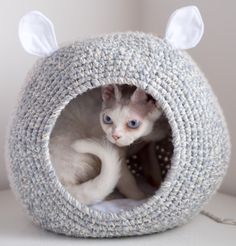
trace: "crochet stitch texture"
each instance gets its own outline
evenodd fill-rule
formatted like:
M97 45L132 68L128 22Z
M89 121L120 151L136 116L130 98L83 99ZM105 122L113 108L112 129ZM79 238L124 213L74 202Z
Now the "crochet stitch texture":
M202 73L186 52L173 49L167 41L148 34L132 32L111 34L74 43L61 48L48 57L40 59L28 77L11 124L8 141L8 150L10 162L9 170L11 185L26 210L34 222L48 230L63 234L79 237L117 237L146 234L164 231L186 223L194 217L210 199L219 186L226 172L230 155L230 145L229 136L225 121L217 100L210 86ZM48 145L52 129L61 111L72 99L88 90L110 83L126 83L140 87L150 94L159 102L169 121L172 131L174 151L170 170L160 189L146 203L133 209L116 213L102 213L81 204L66 191L57 178L50 160Z

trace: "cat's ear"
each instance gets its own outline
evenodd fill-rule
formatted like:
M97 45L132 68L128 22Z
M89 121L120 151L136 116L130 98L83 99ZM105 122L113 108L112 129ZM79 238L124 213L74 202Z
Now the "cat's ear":
M20 41L25 51L29 53L37 56L44 57L48 56L58 49L58 46L54 29L53 23L45 16L41 12L37 11L32 11L22 17L19 23L19 27L18 32Z
M118 86L114 84L110 84L110 85L103 86L102 89L102 98L104 102L108 101L112 99L118 100L118 102L121 98L121 92L118 87Z
M134 91L134 92L131 97L131 102L134 103L142 103L147 101L148 100L148 96L142 89L138 88Z
M187 6L176 10L170 17L167 26L165 35L165 39L170 43L171 43L174 49L189 49L195 47L200 41L203 35L204 31L204 24L200 13L197 7L195 6Z

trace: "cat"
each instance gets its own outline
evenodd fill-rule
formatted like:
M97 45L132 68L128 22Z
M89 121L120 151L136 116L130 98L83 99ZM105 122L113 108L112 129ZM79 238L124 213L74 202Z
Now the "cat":
M49 147L51 159L60 181L71 194L82 203L89 205L101 201L114 190L116 186L121 193L128 198L141 199L146 196L137 185L135 179L129 170L125 162L125 158L127 153L127 146L131 145L140 138L147 137L151 135L156 120L161 116L162 112L156 105L156 101L142 90L133 86L112 84L114 85L103 86L102 89L95 89L81 95L70 103L62 112L58 119L52 132Z
M102 110L100 114L100 122L108 140L123 149L123 156L128 157L136 153L141 149L145 155L140 156L141 161L145 163L144 173L158 189L160 185L161 179L161 173L160 166L158 165L155 153L155 142L165 137L169 130L166 123L166 120L160 107L155 100L141 89L134 86L124 85L109 85L102 88L102 97L103 99ZM119 180L117 187L121 193L130 198L142 199L146 195L142 195L136 185L133 177L127 167L126 163L123 159L121 171L122 169L123 171ZM127 182L132 182L132 185L128 184ZM133 187L128 189L127 187Z
M99 115L101 108L101 99L100 90L94 89L72 100L61 113L56 122L51 134L49 144L50 159L55 169L55 171L60 181L67 191L82 203L88 205L96 203L104 199L108 194L112 192L118 181L120 176L120 168L121 164L119 151L116 147L104 139L104 134L99 123ZM73 149L73 142L79 152L90 152L91 149L95 155L79 153ZM101 164L101 159L103 163L103 167Z

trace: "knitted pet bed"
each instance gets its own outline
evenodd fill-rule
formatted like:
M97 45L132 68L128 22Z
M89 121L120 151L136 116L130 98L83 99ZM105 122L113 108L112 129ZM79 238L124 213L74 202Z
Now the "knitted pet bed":
M45 57L39 60L27 78L26 84L21 94L10 128L8 142L8 154L10 161L8 169L12 188L34 222L45 229L59 233L79 237L117 237L146 234L163 231L183 224L189 221L200 212L204 205L212 196L219 186L227 169L230 153L230 145L228 133L225 121L217 100L209 84L197 66L183 49L192 48L200 41L203 31L203 24L199 13L196 7L190 6L178 10L171 16L164 40L152 35L134 32L109 34L101 37L75 42L64 47L58 48L52 24L47 18L38 12L32 12L22 18L19 31L21 41L27 52ZM171 158L171 167L160 187L153 196L143 203L131 209L105 213L84 205L72 197L65 189L59 181L50 160L48 144L52 130L61 112L72 99L89 90L115 81L119 84L127 83L141 88L154 97L160 104L169 122L172 133L173 154Z

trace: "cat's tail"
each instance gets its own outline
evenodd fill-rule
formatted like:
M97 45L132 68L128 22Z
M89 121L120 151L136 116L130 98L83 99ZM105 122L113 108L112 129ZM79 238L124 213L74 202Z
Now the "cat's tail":
M88 153L96 156L100 159L101 163L101 170L98 176L93 179L88 181L69 189L74 196L82 203L89 205L102 201L108 195L113 191L116 186L118 182L120 177L121 167L122 162L118 151L112 144L107 141L103 141L94 139L83 139L75 141L72 145L72 148L77 152L84 154Z

